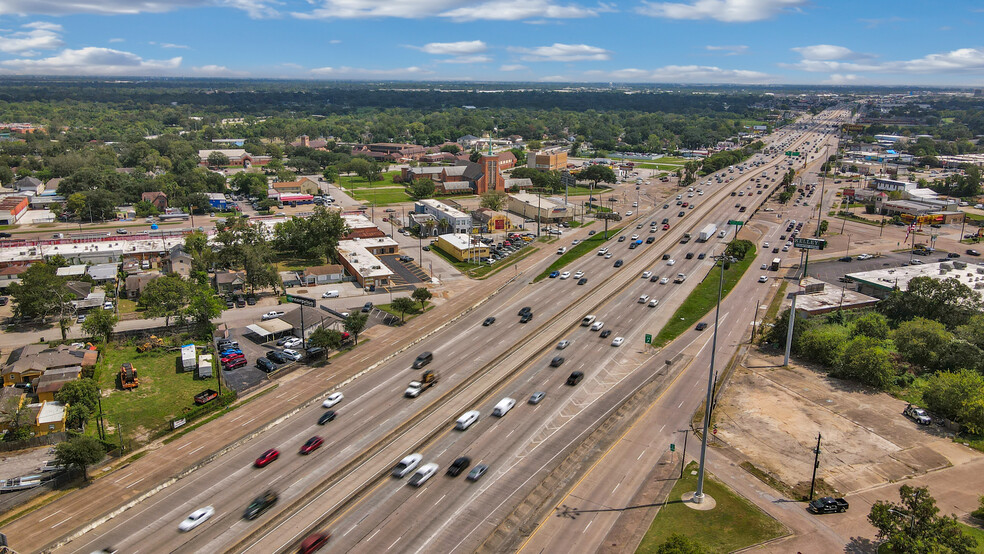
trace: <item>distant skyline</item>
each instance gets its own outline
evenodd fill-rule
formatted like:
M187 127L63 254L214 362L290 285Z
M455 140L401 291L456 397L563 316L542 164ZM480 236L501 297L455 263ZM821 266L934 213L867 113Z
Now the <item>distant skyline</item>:
M4 74L273 78L335 80L423 80L733 84L802 84L984 86L984 4L978 0L702 0L600 2L561 0L0 0L0 79Z

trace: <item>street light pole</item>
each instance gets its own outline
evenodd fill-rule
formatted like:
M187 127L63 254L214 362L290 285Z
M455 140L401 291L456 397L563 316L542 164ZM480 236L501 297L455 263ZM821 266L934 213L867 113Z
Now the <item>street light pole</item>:
M712 339L712 345L706 397L705 402L705 411L703 425L697 487L693 499L696 504L702 503L704 498L703 487L709 423L710 422L715 373L714 369L719 320L720 308L723 289L725 257L723 255L716 258L716 263L721 263L717 304L715 312L714 331Z

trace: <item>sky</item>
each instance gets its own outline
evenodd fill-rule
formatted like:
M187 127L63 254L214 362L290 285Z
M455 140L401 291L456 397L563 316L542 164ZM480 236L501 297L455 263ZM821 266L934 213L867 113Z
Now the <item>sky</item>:
M0 75L52 75L159 76L341 80L444 80L516 82L802 84L984 86L984 0L625 0L601 2L567 0L0 0Z

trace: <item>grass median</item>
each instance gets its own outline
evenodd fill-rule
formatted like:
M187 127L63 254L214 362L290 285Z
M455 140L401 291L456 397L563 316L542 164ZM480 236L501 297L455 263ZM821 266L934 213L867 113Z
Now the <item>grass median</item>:
M683 304L678 308L669 321L659 332L653 341L653 346L661 347L667 344L679 336L685 331L693 326L716 305L721 271L716 267L712 267L706 278L693 290ZM744 259L730 266L724 273L724 284L722 294L722 298L727 296L728 292L733 289L736 284L755 260L755 250L753 246L747 253Z
M659 547L672 533L684 535L700 543L702 552L732 552L782 536L787 533L783 525L762 511L753 504L713 478L705 478L703 491L715 500L715 507L709 510L696 510L683 504L681 498L685 493L695 491L697 482L697 463L690 463L686 469L683 478L677 481L663 506L659 510L636 553L645 554L658 552Z
M537 282L545 278L553 271L561 269L570 263L588 253L596 250L603 246L606 241L604 232L600 231L577 244L570 248L554 262L543 272L533 279ZM613 238L619 234L622 229L620 226L615 228L609 229L608 234L609 239Z

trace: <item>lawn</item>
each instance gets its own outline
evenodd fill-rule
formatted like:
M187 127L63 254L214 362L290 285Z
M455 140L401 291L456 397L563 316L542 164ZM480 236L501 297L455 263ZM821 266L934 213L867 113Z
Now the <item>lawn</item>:
M665 327L659 331L653 342L653 346L660 347L670 342L692 327L711 310L716 306L719 283L720 269L713 267L707 277L695 288L684 302L675 312ZM724 283L722 298L726 297L728 293L735 285L754 261L755 251L754 246L746 255L745 259L735 264L724 272Z
M683 165L659 163L642 163L637 165L638 168L649 169L653 169L663 171L667 171L674 172L679 169L683 168Z
M406 312L404 321L408 321L435 307L432 303L427 304L422 312L419 307L419 302L417 302L416 306L413 310ZM375 307L380 310L397 317L405 315L393 308L392 304L376 304Z
M373 189L357 189L347 192L354 198L365 203L374 202L376 206L382 206L410 201L411 199L403 188L391 188L377 189L374 185Z
M606 241L604 232L600 231L594 235L589 237L578 244L570 248L533 280L537 282L547 277L552 271L559 270L579 258L602 247ZM609 230L608 235L609 239L614 238L623 228L617 227Z
M737 550L782 536L787 532L781 524L760 510L749 501L739 496L723 485L705 475L704 492L713 498L717 504L713 509L705 511L692 509L680 501L682 494L696 490L696 463L690 463L683 478L677 481L667 499L667 503L659 511L636 552L641 554L654 553L662 542L673 533L682 534L699 541L702 546L702 552L729 552Z
M181 350L168 351L161 349L137 354L135 346L124 346L111 345L102 348L100 359L95 372L95 379L103 392L102 405L107 426L114 428L118 422L122 422L124 435L131 438L135 435L143 436L166 427L170 419L177 417L194 407L194 395L208 388L217 389L216 379L198 380L194 378L195 372L180 373L176 370ZM137 388L126 391L120 389L117 384L117 376L122 362L131 362L137 371L139 384ZM94 433L96 426L90 423L89 427Z
M355 175L340 176L338 185L347 190L363 188L370 188L369 182L363 178ZM381 179L372 182L371 188L393 186L402 187L403 185L393 181L394 177L400 175L401 172L396 171L381 174Z
M449 254L445 252L435 244L431 246L431 252L440 256L467 276L471 278L483 278L491 273L513 264L528 256L536 250L530 246L525 246L507 257L498 261L491 265L485 264L479 264L459 261Z

